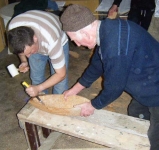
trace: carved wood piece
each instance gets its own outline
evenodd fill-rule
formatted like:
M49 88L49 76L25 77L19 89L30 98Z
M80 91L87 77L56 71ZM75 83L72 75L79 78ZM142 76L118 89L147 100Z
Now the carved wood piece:
M45 95L39 96L44 103L46 105L41 104L37 99L38 98L31 98L29 102L32 105L37 108L46 112L52 113L53 114L69 116L79 116L80 114L81 109L78 107L73 107L76 105L80 104L91 101L81 96L76 95L72 96L69 96L66 101L66 99L64 99L64 95L60 94L53 94L51 95Z

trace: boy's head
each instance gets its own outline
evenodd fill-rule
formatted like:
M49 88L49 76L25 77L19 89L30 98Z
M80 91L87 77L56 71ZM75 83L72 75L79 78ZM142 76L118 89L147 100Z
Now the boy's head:
M8 31L7 35L8 39L9 46L14 54L24 53L25 47L28 46L32 46L34 43L34 30L29 27L21 26L22 27L18 27Z

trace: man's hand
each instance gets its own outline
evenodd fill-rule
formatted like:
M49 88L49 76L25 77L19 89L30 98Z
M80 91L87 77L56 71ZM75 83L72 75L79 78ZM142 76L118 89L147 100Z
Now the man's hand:
M89 116L93 114L95 109L92 105L91 102L86 102L88 103L79 104L81 105L77 105L74 107L80 107L81 109L80 116L84 116L85 117Z
M68 96L76 95L77 94L76 91L72 90L74 89L72 88L68 90L63 93L64 94L64 98L67 99Z
M82 86L78 81L72 88L68 90L63 93L64 94L64 98L67 99L68 96L75 95L79 93L79 92L85 88L86 87Z
M28 62L22 62L19 66L19 72L21 72L26 73L29 69Z
M112 5L112 6L109 10L108 14L108 18L111 18L114 14L114 13L118 12L118 6L116 5Z
M27 89L26 87L26 92L30 97L34 97L38 95L40 91L39 90L38 86L30 85Z

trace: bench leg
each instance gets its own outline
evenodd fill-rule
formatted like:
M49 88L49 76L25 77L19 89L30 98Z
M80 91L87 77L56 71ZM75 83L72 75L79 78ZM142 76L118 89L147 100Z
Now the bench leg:
M42 129L43 137L46 138L50 135L51 131L52 130L42 127Z
M40 147L40 142L38 133L37 128L37 126L33 124L25 122L26 135L28 139L28 143L30 148L30 150L38 150L38 147Z

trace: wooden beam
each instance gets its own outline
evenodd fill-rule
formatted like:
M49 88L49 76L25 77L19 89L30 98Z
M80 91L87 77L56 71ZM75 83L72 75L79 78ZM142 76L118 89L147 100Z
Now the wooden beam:
M55 143L62 134L62 133L52 131L54 132L50 133L50 135L48 137L42 144L38 149L39 150L51 150L51 149L55 144Z

